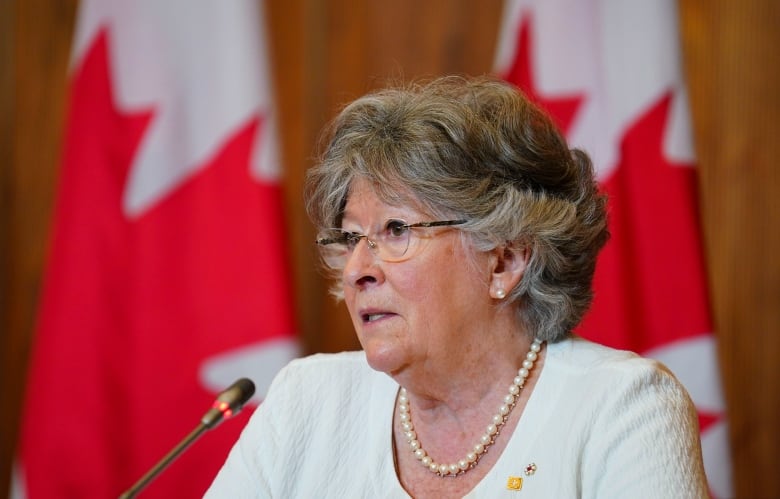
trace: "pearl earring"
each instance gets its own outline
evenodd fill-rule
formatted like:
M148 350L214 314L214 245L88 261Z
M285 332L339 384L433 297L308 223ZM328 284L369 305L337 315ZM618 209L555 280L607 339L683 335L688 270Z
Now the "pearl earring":
M506 297L506 293L504 289L502 288L498 288L500 289L496 290L496 297L499 299L503 299Z

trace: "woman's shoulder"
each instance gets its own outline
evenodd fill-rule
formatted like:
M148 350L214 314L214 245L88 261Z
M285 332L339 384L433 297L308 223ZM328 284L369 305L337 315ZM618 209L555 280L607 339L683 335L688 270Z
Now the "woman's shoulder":
M548 345L548 357L551 361L574 370L629 369L639 368L648 364L658 364L654 360L642 357L635 352L617 349L600 344L578 336L570 336L561 341Z
M546 404L536 403L538 421L547 423L557 436L558 445L582 466L582 495L597 497L634 497L656 489L659 497L699 497L703 486L696 410L684 387L671 372L659 361L573 337L548 345L541 378L535 388ZM658 472L666 478L660 485L657 480Z
M573 336L562 341L549 345L545 364L561 375L580 379L585 382L592 382L598 379L608 380L608 385L614 387L619 384L636 385L660 385L679 390L681 385L672 372L662 363L654 359L643 357L631 351L616 349L596 343L580 337Z
M544 383L543 392L553 403L557 403L559 411L575 410L572 425L579 421L586 433L611 431L628 427L633 431L639 427L672 433L686 440L696 423L696 411L687 390L665 365L654 359L642 357L633 352L618 350L575 337L549 345L542 376L548 376L537 385L537 389Z

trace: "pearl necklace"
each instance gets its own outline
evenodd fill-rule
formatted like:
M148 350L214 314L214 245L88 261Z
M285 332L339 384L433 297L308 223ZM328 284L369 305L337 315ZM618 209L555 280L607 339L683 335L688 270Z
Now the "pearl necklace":
M406 389L402 387L399 392L398 403L399 419L410 449L421 464L437 475L454 477L464 473L475 467L480 459L494 442L510 413L516 404L517 398L531 371L541 349L542 341L537 338L533 342L518 373L504 398L497 414L492 417L492 422L486 427L486 431L480 438L478 442L465 457L452 464L440 464L434 461L423 448L417 437L411 418L409 401Z

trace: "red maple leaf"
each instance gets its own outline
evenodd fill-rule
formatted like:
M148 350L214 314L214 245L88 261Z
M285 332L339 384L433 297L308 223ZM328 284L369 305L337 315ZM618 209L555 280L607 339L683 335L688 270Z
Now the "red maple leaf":
M518 33L514 58L512 64L506 73L502 77L506 80L520 87L532 100L536 102L550 114L556 123L564 133L568 132L583 99L582 95L550 98L545 96L538 90L532 70L533 64L531 57L534 53L531 34L530 14L526 13L523 17Z
M50 260L42 300L22 437L22 454L29 497L116 497L195 427L213 398L198 385L198 370L205 357L262 339L289 336L294 329L284 243L285 235L280 187L256 182L249 175L249 156L261 119L253 119L225 141L220 151L174 191L137 218L128 218L121 208L129 169L155 111L127 113L117 109L112 89L108 36L101 32L75 72ZM193 497L201 495L225 458L242 425L233 422L197 444L148 489L148 497Z
M699 237L696 182L696 170L690 165L671 163L663 153L663 136L667 125L671 94L662 97L631 126L627 128L620 145L620 162L602 185L609 197L609 225L612 236L599 258L594 284L596 295L593 306L580 329L582 334L614 347L643 352L676 341L710 333L711 329L705 274Z

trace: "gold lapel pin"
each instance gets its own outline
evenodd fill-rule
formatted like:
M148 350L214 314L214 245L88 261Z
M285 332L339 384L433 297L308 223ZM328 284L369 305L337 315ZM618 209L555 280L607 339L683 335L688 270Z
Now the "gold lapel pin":
M523 479L522 477L509 476L507 483L507 489L512 490L518 491L522 489Z

